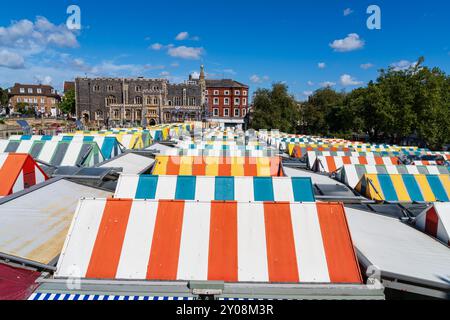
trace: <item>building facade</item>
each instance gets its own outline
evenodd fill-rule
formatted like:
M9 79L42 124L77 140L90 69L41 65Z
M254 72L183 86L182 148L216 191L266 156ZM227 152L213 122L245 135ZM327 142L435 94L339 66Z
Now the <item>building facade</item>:
M18 104L24 104L28 109L32 108L36 113L40 113L49 116L56 116L58 113L58 104L61 99L56 90L52 86L46 85L33 85L16 83L8 92L9 98L9 106L12 112L18 112Z
M190 80L180 84L171 84L167 79L128 78L124 79L116 78L77 78L75 81L76 103L77 117L86 121L95 121L110 125L138 124L143 125L153 125L163 123L191 120L198 121L202 119L204 111L204 82Z
M249 108L249 86L230 79L212 80L207 79L205 82L206 86L206 101L208 108L208 121L229 124L243 124L245 116L247 115Z

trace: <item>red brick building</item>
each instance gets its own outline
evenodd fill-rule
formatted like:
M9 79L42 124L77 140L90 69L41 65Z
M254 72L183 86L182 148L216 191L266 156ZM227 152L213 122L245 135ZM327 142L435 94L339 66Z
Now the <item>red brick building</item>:
M46 85L41 85L21 84L17 83L11 88L10 88L8 93L9 97L9 103L11 108L13 112L17 110L17 105L21 103L25 104L29 108L33 108L37 112L43 113L49 116L56 116L58 111L57 107L61 99L56 90L52 86Z
M205 94L206 98L205 100L209 114L208 121L229 124L243 124L245 116L247 115L249 108L249 86L233 80L231 79L223 79L219 80L206 80L206 90Z

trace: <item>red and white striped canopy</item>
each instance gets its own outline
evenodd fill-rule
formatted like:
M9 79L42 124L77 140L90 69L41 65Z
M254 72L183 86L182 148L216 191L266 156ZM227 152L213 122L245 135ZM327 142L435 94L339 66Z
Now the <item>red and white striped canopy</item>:
M46 175L30 155L26 154L6 153L0 153L0 198L23 190L34 185L41 183L48 179Z
M416 222L416 227L420 230L424 232L450 246L450 203L434 203L433 206L417 217Z
M107 199L86 200L81 201L58 263L55 278L77 277L91 279L156 280L168 281L185 280L239 282L298 283L363 283L347 224L343 205L335 203L259 203L131 200Z

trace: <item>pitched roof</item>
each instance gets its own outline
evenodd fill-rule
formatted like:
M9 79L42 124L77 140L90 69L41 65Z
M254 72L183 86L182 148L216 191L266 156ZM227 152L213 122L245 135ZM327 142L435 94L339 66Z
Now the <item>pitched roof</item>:
M240 88L248 88L248 85L246 85L231 79L209 79L207 80L206 81L206 87L212 87L219 88L223 87Z

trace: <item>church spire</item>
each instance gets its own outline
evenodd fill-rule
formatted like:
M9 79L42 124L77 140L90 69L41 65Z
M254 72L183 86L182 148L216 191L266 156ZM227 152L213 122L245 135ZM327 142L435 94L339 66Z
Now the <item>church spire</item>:
M203 81L204 79L205 81L205 78L204 65L201 65L200 75L199 79Z

